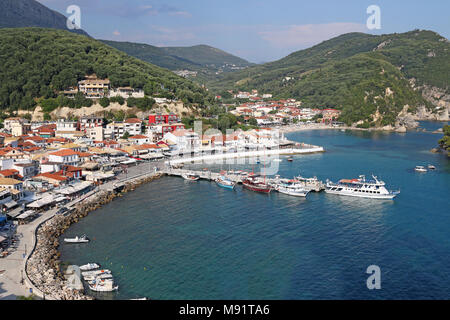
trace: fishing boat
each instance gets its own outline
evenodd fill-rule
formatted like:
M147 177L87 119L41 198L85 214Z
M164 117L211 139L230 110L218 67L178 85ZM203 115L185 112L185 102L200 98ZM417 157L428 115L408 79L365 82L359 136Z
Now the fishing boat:
M272 189L272 187L266 183L257 181L255 177L254 176L246 178L242 182L244 188L257 192L264 193L270 193Z
M79 267L81 271L87 271L94 270L100 268L100 266L98 264L94 263L90 263L83 265Z
M434 170L437 168L433 165L429 164L428 167L428 169L433 170Z
M281 193L293 196L302 197L306 197L309 192L309 191L304 189L303 185L300 184L299 181L295 180L290 180L286 183L287 182L282 182L278 183L275 187L275 190Z
M234 189L234 188L236 184L235 182L222 175L215 180L218 185L223 188L230 189Z
M93 285L89 285L90 290L98 292L110 292L118 290L118 286L116 284L115 286L113 281L108 281L100 279L98 279Z
M356 197L389 200L394 199L401 191L391 191L387 190L385 186L385 182L377 179L377 177L372 175L373 180L366 180L364 175L360 175L358 179L342 179L337 183L332 182L327 179L326 187L325 188L325 192L329 194L333 194Z
M64 242L69 243L86 243L90 241L85 234L80 237L76 236L75 238L66 238L65 237Z
M185 180L190 181L195 181L199 180L200 177L198 175L189 173L186 173L182 174L182 176Z
M423 166L416 166L414 170L417 172L427 172L427 169Z

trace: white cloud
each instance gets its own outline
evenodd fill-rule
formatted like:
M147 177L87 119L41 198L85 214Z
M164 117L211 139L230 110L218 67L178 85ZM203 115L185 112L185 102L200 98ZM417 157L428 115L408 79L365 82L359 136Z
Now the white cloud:
M258 33L263 39L276 46L284 48L291 48L295 47L300 48L313 45L345 33L354 32L362 32L366 31L364 24L352 23L328 23L325 24L291 25L278 30L262 31Z

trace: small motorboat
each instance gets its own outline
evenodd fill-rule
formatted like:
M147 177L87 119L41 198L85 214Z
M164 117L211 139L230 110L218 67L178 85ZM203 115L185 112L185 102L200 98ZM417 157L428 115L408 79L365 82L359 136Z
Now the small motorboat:
M427 169L423 166L416 166L414 170L417 172L427 172Z
M276 162L282 162L282 159L277 158L272 161Z
M88 243L90 241L86 235L82 235L81 237L76 236L75 238L66 238L65 237L64 242L69 243Z
M198 175L187 173L183 174L182 175L182 176L185 180L190 181L195 181L199 180L200 177Z
M100 268L100 266L98 264L94 263L90 263L83 265L78 268L81 268L79 269L83 271L87 271L94 270Z
M98 292L109 292L118 290L118 285L114 286L114 282L113 281L109 281L98 279L93 285L89 285L90 290Z
M234 189L234 188L236 184L235 182L222 175L223 176L220 176L215 180L218 185L223 188L230 189Z
M90 271L82 272L82 276L85 277L97 276L103 274L111 274L111 271L107 269L104 269L100 270Z
M437 168L433 165L429 164L428 167L428 169L433 170L434 170Z
M290 156L287 160L287 161L292 162L293 160L292 156L291 158Z

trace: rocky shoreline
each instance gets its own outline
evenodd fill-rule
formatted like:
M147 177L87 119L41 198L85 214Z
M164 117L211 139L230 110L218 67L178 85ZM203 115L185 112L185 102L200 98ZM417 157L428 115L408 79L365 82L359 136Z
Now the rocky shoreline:
M94 298L87 295L80 291L67 288L66 284L66 280L61 269L60 252L58 251L59 243L59 238L72 224L77 222L91 212L110 202L115 198L126 192L134 190L141 185L152 181L161 177L163 174L158 173L150 176L140 177L132 181L126 182L121 192L109 191L100 191L88 200L82 201L75 206L75 210L67 216L61 215L55 216L44 223L36 230L36 245L34 251L27 262L26 271L29 278L37 288L50 297L57 300L93 300Z

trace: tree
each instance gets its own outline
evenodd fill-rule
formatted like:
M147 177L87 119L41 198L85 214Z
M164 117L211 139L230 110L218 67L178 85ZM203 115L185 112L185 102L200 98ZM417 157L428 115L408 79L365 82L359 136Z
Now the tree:
M128 139L130 136L129 132L127 131L126 130L122 137L122 139Z

